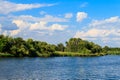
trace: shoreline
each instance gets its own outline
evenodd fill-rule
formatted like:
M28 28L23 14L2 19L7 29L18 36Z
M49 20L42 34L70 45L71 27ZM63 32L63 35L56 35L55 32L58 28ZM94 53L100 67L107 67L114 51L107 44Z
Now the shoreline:
M54 52L56 53L51 54L53 55L45 54L38 56L35 57L39 57L96 57L110 55L120 55L118 54L108 54L102 53L88 54L79 53L69 52ZM33 57L35 56L17 56L7 53L0 53L0 57Z

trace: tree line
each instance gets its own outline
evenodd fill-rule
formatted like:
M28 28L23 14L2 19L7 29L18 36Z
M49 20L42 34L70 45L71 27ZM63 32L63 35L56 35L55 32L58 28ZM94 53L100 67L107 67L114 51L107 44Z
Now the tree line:
M89 42L85 40L83 40L79 38L70 38L72 39L68 39L70 40L66 42L66 46L65 46L61 43L57 45L57 49L55 50L59 51L63 51L64 53L64 51L68 52L72 52L85 53L92 53L90 54L101 53L103 51L102 47L92 42Z
M8 54L12 55L16 57L21 57L25 56L32 57L43 57L56 56L57 51L64 52L69 52L87 54L92 54L107 53L112 53L114 51L119 51L120 53L120 48L110 48L107 46L106 46L103 48L99 45L92 42L91 42L84 40L83 40L79 38L71 38L64 44L60 43L56 45L52 44L49 44L45 42L38 41L31 39L24 40L23 38L19 37L15 38L7 36L1 35L0 36L0 53L3 54Z
M32 57L43 56L51 56L55 51L55 46L47 43L45 42L38 41L34 41L33 39L24 40L20 37L14 38L8 36L0 35L0 52L3 53L8 53L15 56L16 57L28 56Z

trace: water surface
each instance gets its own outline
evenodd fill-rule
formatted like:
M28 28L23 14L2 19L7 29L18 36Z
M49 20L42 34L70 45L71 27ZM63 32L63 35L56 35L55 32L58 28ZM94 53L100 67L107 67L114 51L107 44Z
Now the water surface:
M95 79L104 80L110 80L108 79L116 80L120 79L120 56L104 56L100 57L61 57L43 58L0 58L0 80L82 80L80 79L87 80L97 80Z

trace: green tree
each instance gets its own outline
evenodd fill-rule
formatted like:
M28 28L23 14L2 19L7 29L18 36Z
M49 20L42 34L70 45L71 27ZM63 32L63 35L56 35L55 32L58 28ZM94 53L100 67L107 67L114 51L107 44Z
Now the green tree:
M104 53L105 52L109 51L110 48L107 46L106 45L103 49Z
M65 48L64 45L62 43L58 43L60 44L57 44L56 49L58 51L62 51L63 53Z

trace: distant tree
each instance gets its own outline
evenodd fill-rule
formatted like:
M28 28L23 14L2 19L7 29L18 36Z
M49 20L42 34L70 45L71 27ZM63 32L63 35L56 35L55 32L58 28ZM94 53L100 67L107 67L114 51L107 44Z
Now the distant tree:
M103 49L104 53L105 52L109 51L110 48L107 46L106 45Z
M118 52L118 49L120 52L120 48L110 48L106 46L102 49L101 46L98 45L92 42L89 42L85 40L83 40L79 38L71 38L66 42L66 46L65 46L61 43L60 43L57 45L47 44L49 43L38 41L34 41L33 39L23 40L24 39L20 37L14 38L8 36L0 35L0 53L8 53L13 55L17 57L28 56L32 57L43 56L50 56L54 55L55 51L60 51L65 52L63 51L71 52L75 52L82 53L87 54L85 53L89 54L96 53L100 53L105 50L105 51L110 50L110 51L114 51Z
M58 43L60 44L57 44L56 50L59 51L65 52L64 51L65 47L64 46L62 43Z
M91 50L92 53L99 53L103 50L102 49L99 45L94 45L92 49Z
M81 42L81 39L79 38L71 38L71 40L70 38L68 42L66 42L66 50L70 52L77 52L79 47L79 42Z
M13 55L17 57L28 56L34 57L46 55L48 56L52 55L55 51L55 46L47 43L46 42L36 41L32 40L34 39L29 39L25 41L25 39L24 41L21 37L13 38L8 36L0 35L0 52L3 53L8 53Z
M89 42L85 40L83 40L79 38L71 38L71 40L70 38L68 42L66 42L66 51L72 52L76 52L89 53L100 53L102 50L101 46L98 45L93 43L94 42Z

